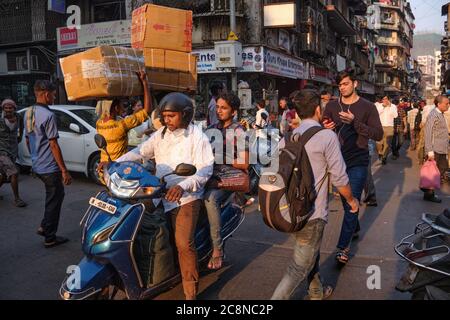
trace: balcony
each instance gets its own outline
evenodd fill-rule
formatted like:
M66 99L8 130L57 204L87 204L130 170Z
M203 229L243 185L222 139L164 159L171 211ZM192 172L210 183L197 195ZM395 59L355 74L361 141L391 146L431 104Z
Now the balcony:
M329 25L333 30L343 36L351 36L356 35L356 31L354 27L334 5L328 5L327 4L326 9Z
M404 48L405 46L403 42L399 39L398 38L386 37L378 37L377 42L378 45L384 46L397 47Z

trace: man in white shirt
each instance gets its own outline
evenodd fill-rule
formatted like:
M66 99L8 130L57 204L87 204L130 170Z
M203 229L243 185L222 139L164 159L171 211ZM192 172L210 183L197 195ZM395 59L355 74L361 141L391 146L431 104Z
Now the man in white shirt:
M194 240L196 226L201 206L205 186L213 172L214 158L209 140L202 130L191 123L193 116L193 105L191 99L182 93L170 93L160 102L160 110L162 117L163 127L156 132L145 142L140 147L140 155L147 159L154 159L156 164L156 176L161 177L172 172L178 164L183 163L194 165L197 170L195 175L188 177L182 177L174 175L170 175L165 178L168 190L162 202L165 211L171 218L182 278L184 293L187 300L196 299L198 288L198 274L197 255ZM137 155L131 152L117 161L135 160Z
M379 158L385 166L389 152L389 150L394 134L394 119L398 117L397 106L391 103L389 96L385 96L382 100L382 105L378 104L376 105L380 118L384 133L382 142L377 142L377 149Z

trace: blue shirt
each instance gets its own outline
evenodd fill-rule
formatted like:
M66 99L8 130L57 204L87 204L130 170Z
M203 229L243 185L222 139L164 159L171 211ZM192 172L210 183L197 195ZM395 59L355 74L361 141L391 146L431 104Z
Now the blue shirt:
M49 140L54 139L58 139L59 137L57 126L56 115L45 105L37 104L33 106L35 108L33 133L25 133L29 139L31 154L33 171L38 174L48 174L61 171L60 170L51 150ZM25 123L24 124L26 127L26 119L24 119Z

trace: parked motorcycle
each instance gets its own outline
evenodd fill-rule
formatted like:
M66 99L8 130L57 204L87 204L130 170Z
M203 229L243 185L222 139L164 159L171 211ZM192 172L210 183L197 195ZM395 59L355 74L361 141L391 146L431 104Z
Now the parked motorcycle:
M416 226L414 233L402 239L401 241L395 248L396 253L409 263L408 267L398 284L397 283L396 289L402 292L411 292L413 300L433 299L449 297L450 291L450 211L446 210L438 216L430 214L423 214L421 223Z
M119 290L123 291L128 299L150 299L175 286L182 280L176 260L175 247L166 232L165 213L160 216L147 212L142 201L162 198L166 190L165 177L159 178L151 174L141 164L134 162L110 162L105 173L106 190L99 193L89 201L90 206L80 223L82 230L82 249L85 255L74 270L78 270L64 280L60 289L60 296L67 300L98 299L113 299ZM244 220L244 208L233 202L234 197L230 197L221 208L221 234L224 241L228 239ZM195 242L200 265L209 259L212 249L206 212L201 212L195 235ZM182 176L195 175L196 169L193 165L179 164L171 174ZM95 139L99 148L106 150L106 140L98 134ZM159 274L148 275L154 270ZM156 236L147 237L145 232Z

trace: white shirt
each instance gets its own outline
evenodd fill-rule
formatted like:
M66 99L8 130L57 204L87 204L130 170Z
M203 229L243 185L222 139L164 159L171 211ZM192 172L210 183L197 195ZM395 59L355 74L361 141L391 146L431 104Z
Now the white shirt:
M139 146L140 150L140 155L148 159L155 159L156 165L156 176L159 178L173 171L178 164L184 163L194 165L197 170L195 175L188 177L183 177L172 175L166 177L167 188L178 185L185 191L179 203L175 202L169 202L163 198L165 213L187 203L200 199L202 199L205 185L213 173L214 157L210 143L206 135L196 126L191 124L187 129L178 129L173 132L167 129L163 139L162 134L165 127L161 128L156 132L145 142ZM131 152L117 160L120 162L136 160L139 157ZM160 203L158 199L155 204Z
M397 106L393 104L390 104L390 106L386 107L382 104L377 104L376 106L379 114L380 116L381 123L383 127L393 127L394 125L394 119L398 117L398 113Z

